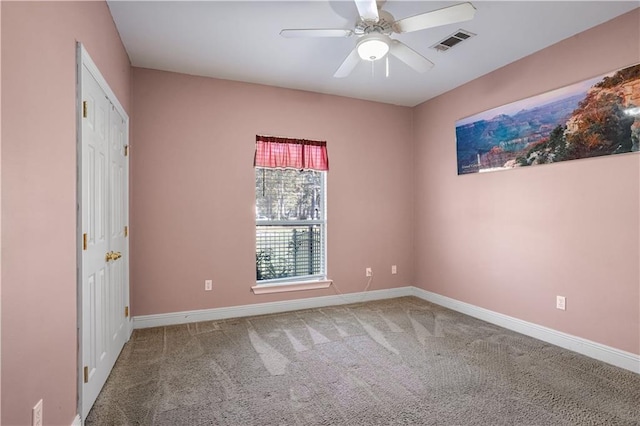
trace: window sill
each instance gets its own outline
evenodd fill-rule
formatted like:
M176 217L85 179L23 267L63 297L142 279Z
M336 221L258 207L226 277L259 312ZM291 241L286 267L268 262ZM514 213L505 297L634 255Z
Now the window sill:
M330 287L333 281L325 279L323 280L305 281L291 282L279 284L264 285L256 285L251 287L252 292L257 295L262 294L266 294L297 291L308 290L322 289Z

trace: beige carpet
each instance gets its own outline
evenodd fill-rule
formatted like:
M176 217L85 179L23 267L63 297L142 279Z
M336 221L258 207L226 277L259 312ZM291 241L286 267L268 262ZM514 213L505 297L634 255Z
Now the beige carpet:
M517 425L640 425L640 375L620 369L457 313L412 297L255 317L137 330L125 347L85 424L89 425Z

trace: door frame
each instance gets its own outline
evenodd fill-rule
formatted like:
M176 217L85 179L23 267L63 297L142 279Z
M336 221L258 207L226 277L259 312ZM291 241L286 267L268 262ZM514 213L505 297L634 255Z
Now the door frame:
M76 225L77 307L77 417L82 423L86 419L82 418L83 408L83 329L82 319L83 315L83 292L82 247L83 243L82 236L82 149L82 120L83 106L82 75L84 66L89 71L115 108L125 121L125 145L130 146L129 137L129 116L121 104L85 48L81 42L76 42L76 186ZM125 263L125 300L126 306L130 306L129 245L129 240L127 237L126 242L127 261ZM131 315L126 320L126 338L128 342L133 330L133 323ZM129 201L129 163L127 160L127 182L125 198ZM126 222L129 222L129 202L127 202Z

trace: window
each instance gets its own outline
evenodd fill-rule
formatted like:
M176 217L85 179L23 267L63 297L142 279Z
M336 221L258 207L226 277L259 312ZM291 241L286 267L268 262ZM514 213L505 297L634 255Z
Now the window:
M328 165L326 158L326 147L323 142L293 140L280 138L268 138L258 136L257 141L255 165L256 215L256 277L258 284L301 281L324 278L326 274L326 172Z
M325 182L324 172L309 170L278 169L256 168L256 267L257 281L323 277L325 273L325 225L324 204Z

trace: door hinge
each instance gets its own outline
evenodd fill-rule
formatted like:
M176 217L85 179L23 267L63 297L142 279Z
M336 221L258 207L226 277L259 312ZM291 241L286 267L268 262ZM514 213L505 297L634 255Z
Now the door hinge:
M125 306L125 317L129 317L129 307L127 306Z
M87 242L88 238L87 233L84 233L83 236L83 250L87 250L88 243Z
M126 144L124 147L124 155L127 156L128 156L129 148L128 144L127 146Z
M84 366L83 372L84 378L84 383L88 383L89 377L89 370L88 366Z
M128 226L125 226L124 229L124 236L127 237L128 235Z
M83 118L86 118L88 114L88 105L87 101L83 101Z

